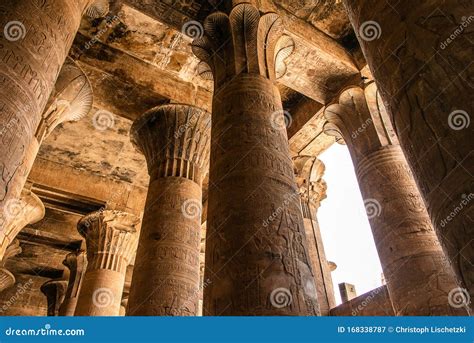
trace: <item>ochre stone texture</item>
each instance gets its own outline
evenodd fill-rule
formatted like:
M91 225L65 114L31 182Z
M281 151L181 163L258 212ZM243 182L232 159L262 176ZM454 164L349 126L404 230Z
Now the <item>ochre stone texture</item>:
M322 316L328 316L331 308L335 307L335 301L333 284L329 262L327 261L320 229L317 217L317 211L322 200L326 198L326 191L327 187L326 182L322 179L325 169L323 162L316 158L309 156L298 156L293 159L297 184L299 188L306 236L308 244L308 249L312 265L320 310Z
M384 285L372 290L331 309L330 314L332 316L395 316L395 315L387 287Z
M430 0L413 2L409 0L392 2L373 0L344 0L350 19L395 128L402 149L412 170L439 238L462 285L474 300L474 208L473 204L474 146L472 124L474 104L472 79L474 75L472 60L474 46L472 38L474 2L461 0L443 1ZM377 24L375 35L363 33L369 22Z
M75 312L75 316L118 316L119 314L127 267L130 263L136 249L137 235L136 227L139 223L139 219L134 215L120 211L110 210L102 210L90 214L82 218L78 224L78 231L86 238L87 246L87 258L88 262L78 299Z
M204 290L204 315L315 315L319 313L313 275L307 246L299 196L290 156L283 109L279 92L274 83L278 72L284 70L284 58L292 49L287 37L281 37L281 20L275 13L261 15L256 8L248 4L240 4L233 8L229 16L219 12L211 14L204 22L205 36L193 41L193 52L208 65L215 83L212 111L212 134L206 251L205 280L212 281Z
M150 177L150 181L129 298L127 315L192 316L198 313L200 270L202 196L201 185L209 164L210 130L210 113L196 107L181 105L165 105L150 110L137 120L132 127L132 139L139 150L143 152L146 158Z
M468 315L467 309L450 306L449 295L450 291L458 287L453 271L446 259L412 175L392 128L374 83L371 83L364 88L352 87L342 92L337 103L326 108L325 113L327 120L338 128L347 145L351 155L373 234L375 243L396 315Z
M64 300L60 306L59 313L60 316L74 316L77 305L78 298L80 291L83 279L86 271L87 263L86 251L80 251L78 252L69 253L64 259L63 263L69 270L69 277L68 284Z
M30 166L22 161L31 157L30 147L34 139L34 135L60 70L65 60L79 26L82 14L90 0L62 1L46 0L42 1L28 0L23 1L7 0L0 5L0 25L4 33L0 38L0 100L0 125L5 131L1 138L0 163L2 174L0 196L0 207L2 211L9 201L14 201L19 197L25 181L24 177Z

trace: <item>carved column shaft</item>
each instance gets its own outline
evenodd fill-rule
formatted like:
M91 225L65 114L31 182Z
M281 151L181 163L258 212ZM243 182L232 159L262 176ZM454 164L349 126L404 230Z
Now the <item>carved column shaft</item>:
M6 262L9 258L17 255L23 252L19 242L16 238L7 248L3 256L3 258L0 262L0 293L5 290L11 287L15 284L16 280L15 276L7 269L5 267Z
M335 300L330 265L326 258L324 247L318 222L316 216L320 203L326 196L327 185L322 179L325 168L324 164L319 160L313 157L305 156L299 156L293 159L295 167L296 178L301 200L306 237L308 242L308 249L312 265L320 310L322 316L328 316L331 308L335 307Z
M86 238L87 248L87 257L88 263L82 284L75 312L75 316L118 316L120 311L120 305L124 286L126 270L135 252L136 246L136 226L140 221L133 215L118 211L105 210L93 213L82 218L78 224L78 231Z
M474 47L472 38L474 3L470 1L455 0L451 1L418 1L402 0L395 3L372 0L343 0L369 66L379 87L381 94L400 140L401 147L413 172L440 240L462 284L470 292L470 298L474 300L474 224L474 190L473 186L474 162L474 141L472 137L472 124L474 104L472 79L474 74L471 64Z
M83 280L86 271L87 263L86 255L85 251L81 251L68 254L63 262L63 263L70 271L69 276L69 280L65 298L60 308L59 313L60 316L74 316L75 311L77 304L79 294Z
M394 134L376 90L375 84L371 84L364 90L360 88L349 88L339 96L339 103L328 107L325 112L326 118L340 129L351 154L381 263L389 292L397 315L466 315L468 310L450 306L448 294L457 287L455 277L445 258L414 180Z
M133 124L132 133L134 143L146 156L150 177L150 181L130 293L127 315L184 316L197 315L199 295L199 264L201 232L202 194L201 186L202 180L207 171L209 161L210 125L210 115L205 111L191 106L179 105L165 105L153 109L145 114Z
M0 153L0 167L2 174L0 193L0 209L4 208L10 199L19 199L29 164L22 161L31 158L36 147L32 146L35 133L59 72L65 60L79 26L82 14L90 0L64 1L4 0L0 6L0 28L4 34L0 38L0 111L1 148Z
M49 316L58 316L59 309L64 299L67 287L67 281L63 280L51 280L44 283L41 287L41 291L47 298L48 307L47 314Z
M280 94L273 81L285 71L283 61L293 49L287 37L282 36L281 21L275 13L269 13L261 16L256 8L248 4L240 4L233 8L229 16L219 12L209 15L204 24L205 36L193 42L193 52L208 64L214 77L215 89L212 109L212 136L205 278L212 281L204 290L204 315L314 315L318 313L315 287L308 253L300 202L291 161Z

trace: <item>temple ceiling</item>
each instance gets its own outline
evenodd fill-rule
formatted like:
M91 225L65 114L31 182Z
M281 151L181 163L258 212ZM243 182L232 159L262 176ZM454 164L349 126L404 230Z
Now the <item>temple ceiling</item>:
M37 183L106 202L108 194L87 187L77 188L77 184L91 183L98 178L114 183L123 183L137 188L143 198L148 182L145 160L133 147L129 141L129 131L132 121L152 107L167 103L186 103L210 109L213 87L213 82L199 76L199 61L191 51L192 38L182 33L184 24L191 22L202 22L209 13L215 10L228 11L230 2L175 0L152 1L148 0L112 1L108 16L95 19L85 16L70 53L89 78L94 92L94 108L82 121L61 124L43 144L31 176ZM323 105L331 102L342 88L360 82L356 50L353 46L354 37L340 1L299 1L263 0L258 2L262 11L276 11L284 20L286 34L292 38L295 46L293 54L287 59L287 72L278 81L284 107L291 117L288 132L292 154L318 155L334 143L334 138L322 133L324 121L322 114ZM61 178L62 170L77 170L78 183L66 185L56 181ZM43 176L46 167L49 177ZM97 116L104 122L97 124Z

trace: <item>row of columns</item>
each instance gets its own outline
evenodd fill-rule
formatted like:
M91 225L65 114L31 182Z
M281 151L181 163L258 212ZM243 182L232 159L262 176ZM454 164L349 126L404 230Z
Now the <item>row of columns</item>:
M474 3L460 0L448 1L420 1L415 4L409 0L402 0L395 3L373 0L343 0L370 69L375 79L395 130L402 150L413 173L438 237L463 289L468 293L465 298L474 299L474 224L473 187L474 161L471 118L473 114L474 102L472 95L472 82L473 70L469 63L474 48L469 35L472 28L467 28L472 19Z
M153 109L135 123L132 130L134 142L145 155L150 175L150 183L128 306L130 315L196 315L199 295L199 256L201 201L201 185L210 152L210 181L206 246L205 280L211 280L204 290L204 315L316 315L320 313L315 282L316 278L307 243L307 234L285 128L281 99L275 81L281 70L288 48L279 17L273 13L261 15L254 6L244 3L235 6L230 14L213 13L205 21L205 35L193 42L193 51L208 67L214 78L211 131L204 111L183 105L170 105ZM424 148L419 130L405 128L413 114L411 97L419 84L402 93L404 77L387 77L389 68L380 61L387 49L373 43L361 42L399 137L401 148L372 86L361 89L353 88L342 93L337 103L326 108L327 132L339 132L348 144L365 201L373 200L379 215L369 217L396 313L402 315L467 314L467 309L448 306L447 293L458 285L438 243L440 237L464 286L471 289L469 258L474 250L469 247L468 211L462 212L450 222L450 231L441 230L441 219L452 209L459 193L469 194L470 158L458 163L442 163L439 155L431 154L423 161L418 160ZM84 0L69 4L7 1L2 19L21 17L30 29L20 42L2 37L2 85L2 125L14 127L2 140L7 147L0 156L4 177L2 209L8 201L19 197L29 167L27 147L31 146L47 101L78 26L80 18L89 1ZM106 315L120 312L125 271L131 260L137 238L136 229L139 220L128 214L105 210L84 218L77 227L87 240L88 263L74 313L78 315ZM355 27L378 6L366 2L345 0ZM431 1L419 5L415 11L402 0L396 7L401 17L416 18L433 8ZM412 167L438 232L436 236L410 172ZM395 18L385 16L382 10L373 13L391 25L386 34L397 38ZM455 141L460 150L470 146L465 132L448 142L447 151ZM440 163L446 167L444 173L433 177L427 170ZM458 97L450 89L441 92L446 104ZM436 63L426 79L433 82L439 75ZM433 193L437 187L442 188L450 200ZM43 20L31 22L33 11L38 11ZM402 149L407 154L410 168L405 160ZM45 39L35 39L42 32ZM444 8L448 13L455 8ZM408 46L415 50L425 48Z
M397 140L374 83L370 83L365 88L353 87L342 92L337 103L329 106L325 110L325 115L329 123L326 127L328 133L341 135L348 147L353 161L359 186L365 203L375 243L396 315L467 315L466 309L450 306L448 299L449 292L458 287L455 276L445 257L414 179Z
M51 0L37 1L27 1L5 0L0 6L1 17L0 24L4 33L0 38L0 82L2 86L0 90L0 127L5 128L1 138L0 165L2 176L0 183L0 213L4 213L9 203L19 199L38 146L35 135L39 126L50 96L78 29L82 15L92 0L83 0L60 2Z
M31 190L31 184L25 184L29 173L42 143L52 132L57 126L65 122L77 121L84 117L92 109L92 88L87 77L81 69L72 59L67 58L59 73L53 90L47 104L46 109L41 116L38 125L21 164L22 168L10 182L21 186L22 188L19 198L7 196L2 203L0 215L0 260L5 264L6 257L5 252L18 234L25 226L36 223L44 217L45 211L43 203ZM4 126L2 135L10 135L15 125ZM7 152L11 148L5 147L2 152Z

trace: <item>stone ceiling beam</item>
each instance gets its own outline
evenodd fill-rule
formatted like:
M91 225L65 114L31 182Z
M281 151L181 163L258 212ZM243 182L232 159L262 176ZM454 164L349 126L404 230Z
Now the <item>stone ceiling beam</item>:
M266 1L260 5L261 12L277 11L284 19L285 33L293 38L295 45L295 53L287 59L288 72L279 81L286 86L295 90L321 103L326 103L333 99L342 88L351 84L357 84L359 77L359 71L350 53L335 40L306 22L274 5L272 1ZM170 26L179 31L183 30L185 24L191 21L199 21L206 9L199 4L179 8L179 4L173 3L173 8L163 2L135 0L124 0L124 6L129 6L157 21Z
M211 92L201 87L195 87L191 82L187 82L170 73L155 67L146 62L123 51L104 44L98 41L93 44L89 45L89 49L83 48L90 39L82 34L77 34L72 53L85 69L95 69L101 71L105 77L110 77L117 80L118 84L113 85L113 81L111 86L119 89L121 84L132 88L129 94L122 94L126 98L119 100L123 104L117 104L113 107L120 109L120 107L129 108L133 105L138 103L133 96L135 90L147 89L148 97L155 96L160 99L169 99L173 102L190 104L207 109L209 109L211 102ZM93 86L101 86L101 81L99 77L93 82ZM122 115L131 119L136 119L129 115ZM107 100L106 106L110 101L118 100L117 99ZM110 92L106 95L110 97ZM130 101L129 105L125 104ZM110 86L105 89L110 89Z

